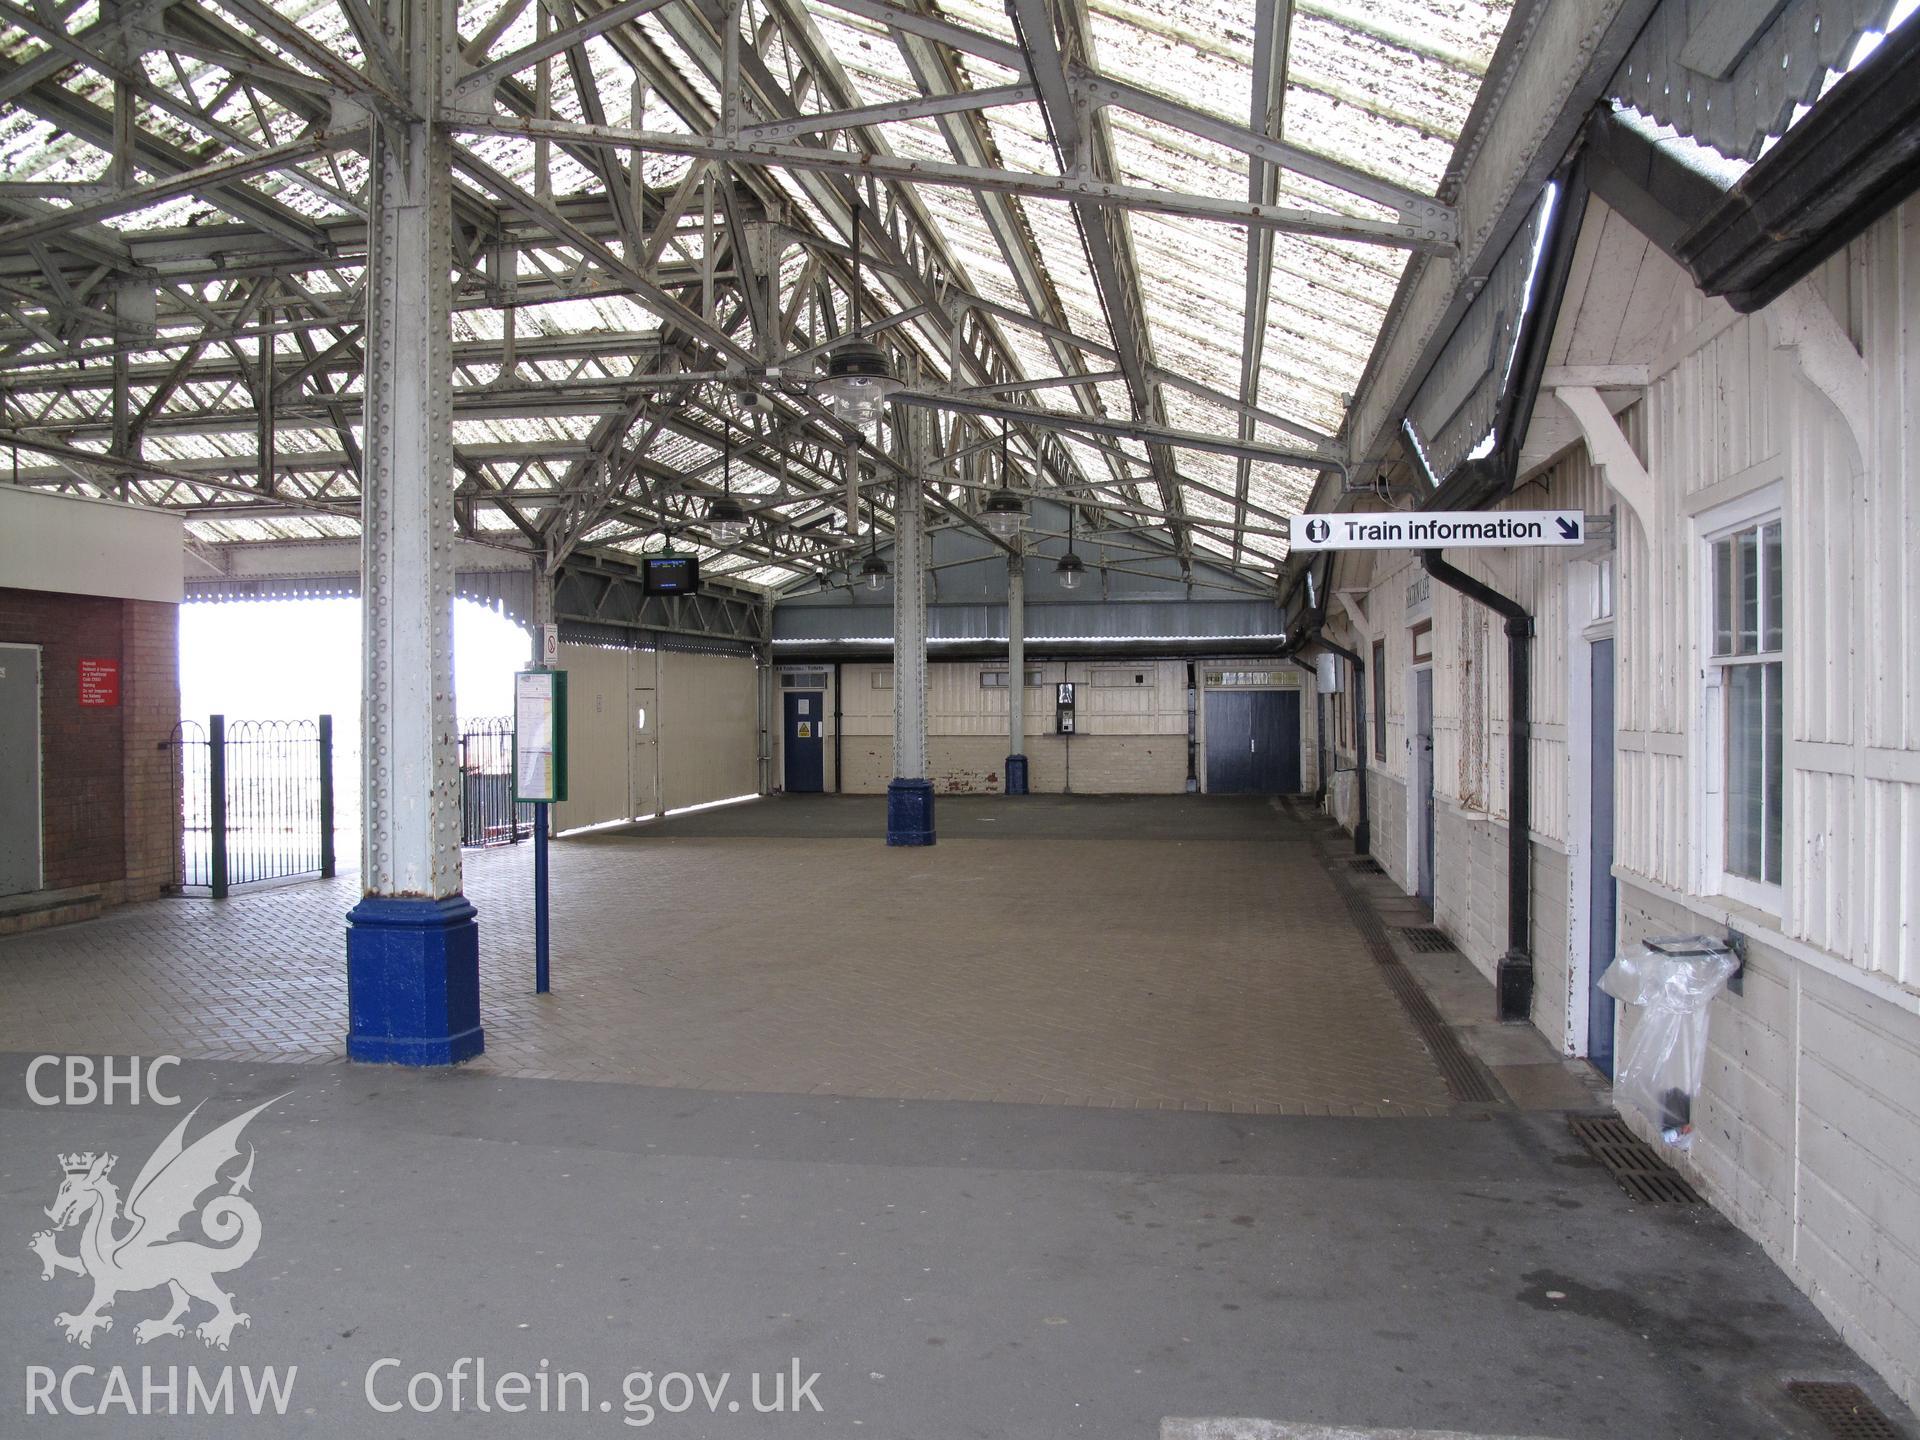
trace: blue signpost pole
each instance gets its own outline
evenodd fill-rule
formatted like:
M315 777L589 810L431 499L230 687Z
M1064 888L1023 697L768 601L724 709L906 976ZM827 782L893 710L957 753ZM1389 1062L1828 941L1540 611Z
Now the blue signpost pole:
M548 804L535 804L534 809L534 867L536 994L549 993L549 879L548 856Z
M530 803L533 815L535 994L548 994L550 989L550 934L549 833L552 804L567 799L566 739L567 735L566 672L539 664L515 677L515 722L512 797L515 804ZM550 640L544 640L543 653L558 649Z

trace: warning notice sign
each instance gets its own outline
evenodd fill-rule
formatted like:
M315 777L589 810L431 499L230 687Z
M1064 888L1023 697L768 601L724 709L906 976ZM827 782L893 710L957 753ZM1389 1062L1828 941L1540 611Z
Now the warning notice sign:
M84 707L117 707L120 703L120 661L112 658L81 658L78 662L78 703Z

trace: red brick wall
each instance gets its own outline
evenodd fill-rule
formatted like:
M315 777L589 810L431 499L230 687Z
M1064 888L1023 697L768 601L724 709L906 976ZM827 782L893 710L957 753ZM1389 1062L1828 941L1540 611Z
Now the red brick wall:
M109 901L150 896L171 880L174 831L170 754L156 748L171 732L179 707L176 605L0 588L0 640L41 646L41 740L44 884L47 890L100 885ZM120 705L83 707L77 698L80 659L109 658L120 662Z
M125 750L124 783L125 897L132 900L157 895L175 881L180 838L176 783L179 754L168 746L180 717L179 614L176 604L131 600L124 602L122 703Z

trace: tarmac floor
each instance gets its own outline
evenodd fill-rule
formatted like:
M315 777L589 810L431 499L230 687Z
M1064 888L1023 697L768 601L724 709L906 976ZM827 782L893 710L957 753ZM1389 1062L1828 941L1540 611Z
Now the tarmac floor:
M732 1094L335 1066L186 1063L163 1082L199 1111L188 1138L272 1099L243 1133L262 1230L256 1259L222 1281L250 1319L222 1353L188 1334L137 1344L134 1327L166 1309L165 1290L121 1294L89 1351L63 1339L54 1317L83 1309L87 1284L66 1272L43 1284L31 1241L62 1180L61 1153L110 1151L126 1184L185 1110L40 1108L26 1100L22 1055L0 1064L0 1201L11 1221L0 1310L0 1433L90 1436L594 1436L1156 1437L1167 1418L1220 1416L1585 1440L1817 1435L1782 1390L1785 1378L1874 1380L1754 1244L1705 1208L1634 1204L1549 1114L1501 1110L1472 1118L1340 1119ZM109 1367L124 1367L137 1401L146 1369L195 1366L210 1388L227 1364L296 1372L284 1418L72 1415L103 1400ZM502 1373L586 1375L586 1407L519 1415L450 1406L448 1377L466 1358ZM760 1374L763 1403L796 1362L820 1413L753 1415L750 1376ZM674 1387L623 1382L636 1373L731 1376L718 1413ZM387 1412L419 1372L441 1377L438 1410ZM34 1386L48 1390L61 1415L27 1415ZM58 1385L76 1365L96 1366L64 1395Z

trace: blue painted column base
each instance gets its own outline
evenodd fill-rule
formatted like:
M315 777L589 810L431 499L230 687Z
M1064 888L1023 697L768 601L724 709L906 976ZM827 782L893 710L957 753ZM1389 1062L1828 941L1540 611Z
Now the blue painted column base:
M461 894L438 899L368 896L349 912L347 940L349 995L348 1058L355 1061L423 1066L454 1064L480 1054L484 1046L480 1020L476 908Z
M887 795L887 844L891 846L925 846L935 844L934 809L934 794L931 781L927 779L893 779L889 785Z
M1005 762L1005 793L1009 795L1025 795L1029 793L1028 782L1028 759L1024 754L1008 755Z

